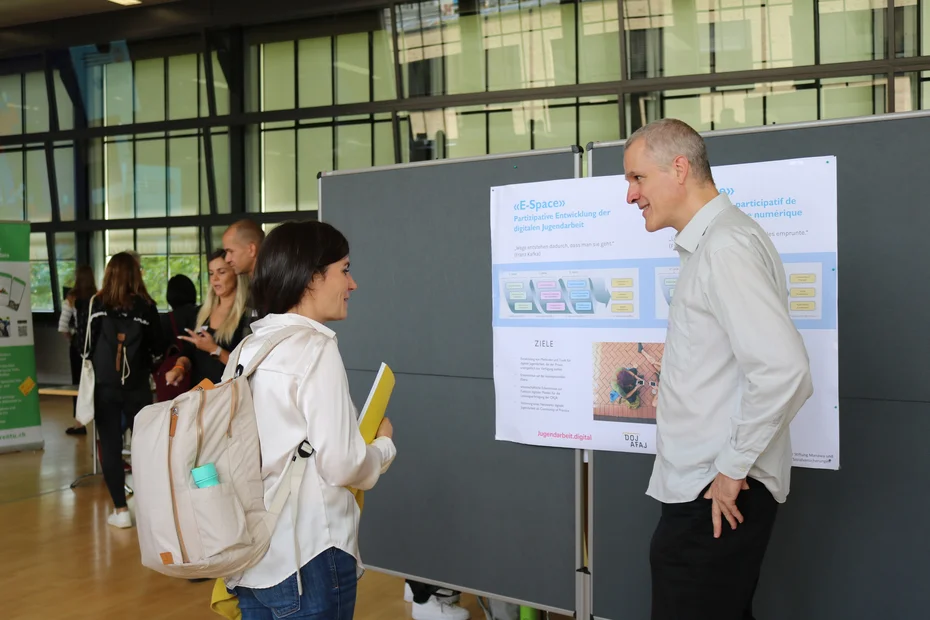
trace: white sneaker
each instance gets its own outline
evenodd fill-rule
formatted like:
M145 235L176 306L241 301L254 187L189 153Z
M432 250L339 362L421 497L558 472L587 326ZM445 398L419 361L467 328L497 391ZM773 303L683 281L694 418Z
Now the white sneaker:
M118 512L114 511L108 518L108 524L118 528L131 528L133 524L132 523L131 513L127 509L127 511Z
M460 594L446 588L442 588L433 595L441 602L449 604L457 604L460 600ZM408 603L412 603L414 599L409 583L405 582L404 601Z
M431 596L429 600L423 604L413 604L412 611L412 616L414 620L470 620L470 611L457 605L442 602L435 596Z

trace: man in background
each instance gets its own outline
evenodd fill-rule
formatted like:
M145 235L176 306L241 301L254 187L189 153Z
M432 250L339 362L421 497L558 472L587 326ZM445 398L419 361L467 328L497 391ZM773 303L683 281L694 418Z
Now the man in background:
M265 234L260 225L249 219L242 219L232 224L224 233L222 239L225 252L225 260L233 269L237 275L245 275L251 280L260 247L264 240ZM250 295L247 312L249 325L259 318Z
M257 256L265 235L260 225L249 219L243 219L232 224L224 233L222 239L224 248L226 252L226 261L235 271L237 275L247 275L250 279L254 270Z
M789 315L784 265L766 232L715 188L703 138L689 126L675 119L662 119L637 130L625 144L624 167L629 186L627 202L638 205L650 233L672 227L682 267L670 309L657 412L657 454L647 494L662 503L661 517L651 542L652 614L653 620L752 620L752 601L779 504L787 500L792 459L789 424L813 391L808 357L801 337Z

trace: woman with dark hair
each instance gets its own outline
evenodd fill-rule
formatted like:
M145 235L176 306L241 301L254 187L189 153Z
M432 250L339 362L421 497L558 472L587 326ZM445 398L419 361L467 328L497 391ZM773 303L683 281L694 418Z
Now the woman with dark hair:
M80 381L84 340L88 315L90 300L97 291L93 269L87 265L79 265L75 272L75 282L63 301L58 329L69 341L69 356L72 385L77 385ZM75 421L75 425L67 429L66 433L70 435L86 435L86 428ZM76 414L77 397L74 397L74 414Z
M164 334L173 339L175 330L179 336L187 328L191 328L195 323L197 312L197 291L194 283L187 275L178 274L167 280L166 299L171 310L169 313L161 316L162 329Z
M396 456L391 422L385 417L374 441L367 446L361 434L334 332L325 323L346 319L349 295L358 287L349 272L349 244L342 234L327 223L313 222L287 222L272 230L262 245L253 276L252 296L261 318L251 324L254 333L240 347L239 365L247 365L265 341L286 337L263 361L251 379L252 398L260 407L257 423L260 437L265 500L268 504L284 478L286 467L300 445L307 441L313 449L298 491L289 501L296 501L296 524L290 509L282 511L266 554L255 566L225 581L236 593L243 620L265 619L275 617L351 620L354 612L359 564L357 533L360 510L349 487L364 490L371 489Z
M215 384L220 382L230 353L244 339L248 326L247 304L249 289L247 276L237 276L233 268L226 261L226 251L221 249L213 253L208 263L210 288L192 324L185 326L186 335L178 336L184 343L182 354L173 370L167 373L165 378L168 385L176 385L187 373L191 378L190 384L195 387L206 378Z
M123 252L113 256L107 265L102 286L91 307L90 354L95 374L94 403L94 419L99 437L103 474L116 510L108 518L108 524L121 528L132 527L132 522L126 501L122 455L122 421L124 417L131 431L136 413L153 402L149 379L155 358L163 354L166 347L156 306L146 289L138 261L129 253Z

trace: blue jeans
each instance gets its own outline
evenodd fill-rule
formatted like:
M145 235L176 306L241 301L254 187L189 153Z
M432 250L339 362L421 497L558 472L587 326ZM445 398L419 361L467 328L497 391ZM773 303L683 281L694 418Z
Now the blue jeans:
M299 596L296 575L292 575L282 582L269 588L253 589L242 587L235 588L243 620L307 619L320 620L349 620L353 618L356 600L357 586L356 559L352 556L334 547L328 549L302 567L300 571L304 595Z

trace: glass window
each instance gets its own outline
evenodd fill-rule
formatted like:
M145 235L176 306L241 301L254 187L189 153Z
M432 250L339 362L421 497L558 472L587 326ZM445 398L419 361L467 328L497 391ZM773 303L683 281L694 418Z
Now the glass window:
M24 152L20 150L1 150L0 155L0 219L9 220L25 220Z
M52 220L51 202L49 190L48 170L45 150L40 148L27 151L26 156L26 189L27 219L32 222L48 222Z
M195 137L182 137L169 139L169 154L168 181L169 185L168 200L169 215L174 216L185 215L189 216L199 214L200 187L199 172L200 168L199 159L199 139Z
M885 55L885 0L816 0L793 0L744 0L733 3L714 0L698 0L692 3L667 0L629 0L623 3L629 74L631 78L641 78L737 71L878 59Z
M136 122L142 123L160 121L165 120L166 103L165 98L165 59L161 58L143 60L135 62L135 98Z
M262 46L262 110L290 109L295 107L295 43L290 41L266 44Z
M886 0L818 0L820 63L846 62L879 59L885 57L886 42L885 29Z
M336 36L335 78L336 86L336 103L341 104L371 101L370 84L371 67L369 65L369 40L368 33L354 33Z
M372 128L370 123L360 123L354 124L338 125L335 130L336 136L336 153L335 164L337 170L351 170L370 167L372 163Z
M212 135L212 141L217 202L217 213L231 213L230 190L230 154L229 137L227 133L214 133ZM203 212L209 212L209 199L201 201ZM206 158L204 158L204 168L206 165Z
M570 146L577 143L577 124L575 100L568 99L545 102L533 102L529 104L533 131L533 148L538 149L556 148Z
M688 123L699 131L789 123L813 120L822 119L840 118L883 113L885 109L886 79L882 76L766 83L722 88L710 88L627 95L627 125L630 132L655 119L665 117L676 117Z
M168 274L168 263L167 230L162 228L154 229L137 229L136 250L140 256L144 282L149 293L160 309L167 309L166 293Z
M328 37L323 37L298 41L298 69L299 103L300 107L316 107L333 105L332 39Z
M60 214L62 221L75 221L75 178L74 147L68 146L66 147L57 147L54 151L57 186Z
M74 105L65 87L61 77L60 71L54 70L54 80L56 92L56 103L58 111L59 123L60 130L70 130L74 128Z
M128 230L110 230L106 231L105 251L107 262L114 255L120 252L127 251L135 251L135 246L134 231L130 229Z
M405 92L408 97L515 89L574 84L578 80L575 71L575 8L573 3L562 4L557 0L524 0L518 3L505 0L487 0L467 10L458 3L430 1L399 5L399 52ZM597 43L582 53L595 55Z
M930 109L930 70L897 75L895 79L895 111L901 112Z
M53 295L51 287L51 277L46 233L30 233L30 269L31 303L33 311L52 311L54 307Z
M199 57L196 53L186 55L168 57L168 116L170 120L198 117L199 105L198 99L200 91L199 68Z
M104 68L104 95L103 99L105 122L107 126L130 124L133 122L133 63L129 61L107 64Z
M263 204L262 211L268 212L291 211L296 209L297 200L296 193L297 189L296 174L297 170L295 161L296 139L295 132L291 130L277 130L263 132L263 154L261 166L262 172Z
M216 100L217 115L229 115L229 90L224 73L217 54L214 51L211 55L213 64L212 70L215 96ZM209 104L207 91L206 70L202 65L200 68L204 79L199 80L200 98L200 115L203 117L209 116ZM204 59L204 55L197 55L200 60Z
M578 83L584 83L619 80L621 76L620 71L618 2L614 0L581 0L580 4L577 36L579 52L578 65L579 70Z
M105 144L106 155L105 160L105 219L118 219L134 217L134 168L133 161L134 145L131 141L122 140L115 142L109 142Z
M134 173L135 207L135 217L165 217L167 210L166 145L164 140L140 140L135 143L135 169Z
M74 285L74 278L76 267L76 235L73 233L57 233L55 236L55 247L58 275L59 289L70 288Z
M531 149L531 119L533 111L532 104L525 104L521 103L510 106L490 106L493 111L488 112L488 152L495 154L527 151Z
M48 93L44 71L26 73L25 78L25 99L24 104L26 132L31 133L49 132L49 108Z
M330 126L316 128L306 128L298 130L298 210L305 211L318 209L318 172L333 170L333 131Z
M197 288L201 300L204 290L204 279L201 275L202 269L202 258L200 229L194 227L170 228L169 242L168 271L167 275L168 279L177 275L182 275L190 278Z
M0 135L17 135L23 133L23 120L22 115L23 109L22 76L18 74L0 76Z

